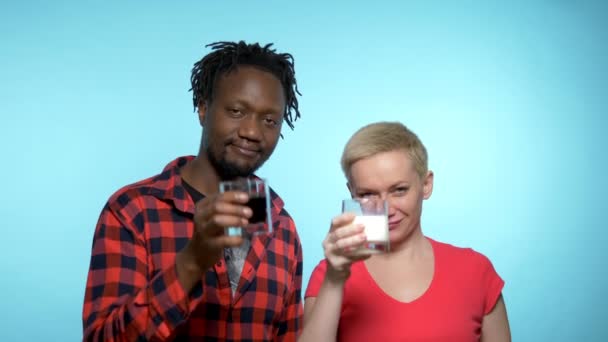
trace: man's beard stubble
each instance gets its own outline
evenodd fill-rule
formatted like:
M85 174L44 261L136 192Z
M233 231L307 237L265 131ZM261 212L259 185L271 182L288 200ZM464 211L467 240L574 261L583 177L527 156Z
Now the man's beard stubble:
M263 163L246 168L240 167L226 160L225 155L223 155L219 158L210 150L212 149L207 149L207 155L210 163L217 173L220 179L224 181L227 180L231 180L242 177L248 177L252 175Z

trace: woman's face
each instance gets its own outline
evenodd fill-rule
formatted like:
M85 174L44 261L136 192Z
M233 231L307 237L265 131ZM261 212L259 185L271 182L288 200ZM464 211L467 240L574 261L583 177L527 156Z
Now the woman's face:
M432 193L433 181L433 174L429 171L422 180L415 169L411 159L405 150L400 149L392 151L380 153L358 161L352 164L350 181L348 185L352 197L359 198L367 197L387 200L389 208L388 216L389 224L389 236L391 245L399 244L406 240L413 232L420 229L420 222L423 200L428 199Z

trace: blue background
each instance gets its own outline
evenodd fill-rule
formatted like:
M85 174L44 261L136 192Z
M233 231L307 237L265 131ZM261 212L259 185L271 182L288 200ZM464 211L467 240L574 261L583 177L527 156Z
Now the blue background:
M0 137L2 186L0 256L0 341L76 341L82 338L81 311L92 236L97 217L105 201L119 187L157 173L175 156L196 153L201 131L188 93L191 65L209 51L203 45L220 39L274 42L278 50L294 54L303 116L292 133L285 124L285 138L260 172L284 198L297 223L305 251L304 288L314 266L322 257L321 243L331 218L340 211L340 200L348 195L338 161L345 140L359 127L375 120L401 120L419 134L430 153L430 166L435 172L435 192L424 208L423 232L438 240L473 248L487 255L507 284L504 290L514 341L607 341L608 333L604 324L608 234L603 216L608 208L604 196L607 187L608 69L608 7L604 1L406 1L345 2L229 1L221 2L185 1L170 3L155 1L3 1L0 6Z

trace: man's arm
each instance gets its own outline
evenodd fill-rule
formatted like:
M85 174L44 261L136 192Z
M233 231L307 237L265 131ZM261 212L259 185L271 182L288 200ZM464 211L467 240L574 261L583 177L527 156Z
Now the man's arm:
M303 310L301 293L302 287L303 259L301 243L296 236L295 243L295 249L296 261L291 271L292 275L291 276L292 281L288 292L289 296L286 302L287 303L282 313L282 318L275 341L295 341L298 335L301 333L303 324Z
M148 253L145 245L130 222L107 204L100 217L94 237L91 261L87 282L83 312L84 341L134 341L138 340L157 341L166 340L178 326L186 320L191 307L186 291L178 279L177 268L174 264L151 277L148 273Z

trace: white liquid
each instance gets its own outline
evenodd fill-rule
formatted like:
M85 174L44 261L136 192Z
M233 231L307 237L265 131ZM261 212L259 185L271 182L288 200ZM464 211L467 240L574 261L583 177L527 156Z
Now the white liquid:
M373 216L369 215L364 216L356 216L354 220L354 224L362 224L365 226L364 231L366 235L368 242L388 242L389 238L388 229L388 220L386 216L376 215Z

